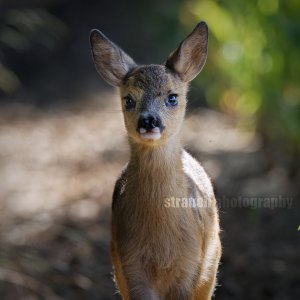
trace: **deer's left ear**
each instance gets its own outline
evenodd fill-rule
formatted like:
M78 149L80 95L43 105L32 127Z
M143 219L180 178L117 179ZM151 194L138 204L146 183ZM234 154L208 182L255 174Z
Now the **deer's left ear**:
M189 36L181 42L177 49L170 55L166 62L166 67L173 71L180 77L183 82L189 82L195 78L199 74L203 67L206 61L207 56L208 38L208 28L205 22L201 22L197 24L197 25Z
M133 69L136 65L132 58L105 36L101 31L95 29L91 31L90 38L91 47L93 58L95 65L96 69L98 72L106 82L113 86L119 86L122 84L123 80L127 73Z

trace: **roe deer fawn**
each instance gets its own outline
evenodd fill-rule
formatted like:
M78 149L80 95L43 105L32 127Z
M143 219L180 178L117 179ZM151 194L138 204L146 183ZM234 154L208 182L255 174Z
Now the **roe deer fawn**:
M110 85L119 87L120 91L122 109L130 147L130 159L116 183L113 195L112 212L112 227L111 256L114 268L116 282L122 299L170 299L211 299L215 287L216 275L221 253L221 247L219 235L219 219L213 189L209 178L200 164L181 147L180 131L185 115L187 90L189 82L195 78L205 64L207 54L208 30L206 23L200 22L188 37L184 39L163 65L137 65L130 57L98 30L92 30L90 38L93 57L97 71ZM198 201L189 201L189 205L174 207L170 201L171 197ZM206 205L197 205L199 200Z

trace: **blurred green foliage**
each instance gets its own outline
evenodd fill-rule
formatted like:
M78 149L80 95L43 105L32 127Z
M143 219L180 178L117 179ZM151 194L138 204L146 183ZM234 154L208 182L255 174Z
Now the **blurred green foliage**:
M208 62L202 76L198 76L198 84L204 85L204 89L207 96L208 104L221 110L239 117L241 121L240 125L252 130L260 129L269 140L285 142L287 147L295 153L299 153L300 141L300 1L296 0L251 0L237 1L191 0L184 3L180 12L180 21L189 29L193 27L196 22L203 20L207 22L210 30L209 51Z

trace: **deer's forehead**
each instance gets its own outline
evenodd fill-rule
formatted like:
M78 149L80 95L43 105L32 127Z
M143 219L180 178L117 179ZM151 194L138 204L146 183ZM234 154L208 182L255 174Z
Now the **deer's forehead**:
M145 93L161 92L172 89L173 83L171 76L167 72L164 66L155 65L142 67L137 68L130 73L127 77L125 83L125 88L130 89L138 90Z

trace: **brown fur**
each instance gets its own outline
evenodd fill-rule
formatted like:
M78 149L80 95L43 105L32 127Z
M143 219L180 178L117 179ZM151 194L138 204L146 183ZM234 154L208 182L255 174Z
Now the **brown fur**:
M115 272L115 279L121 295L123 299L164 299L168 300L211 299L214 290L218 265L221 253L219 234L219 221L213 189L209 179L201 165L181 148L180 129L185 115L186 97L189 81L199 73L205 62L207 45L207 26L203 23L199 23L190 36L182 42L164 65L136 66L132 59L111 42L100 32L93 32L91 36L92 48L97 70L110 84L119 86L121 98L129 95L137 102L133 111L126 111L123 100L122 105L125 123L128 134L130 149L130 160L116 183L113 197L111 255ZM136 129L139 116L143 112L154 112L162 119L164 127L159 140L143 140ZM172 197L201 199L207 201L208 207L185 207L177 208L166 205L166 199ZM172 108L165 106L165 99L171 93L176 93L178 97L178 105Z

